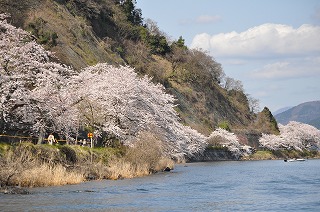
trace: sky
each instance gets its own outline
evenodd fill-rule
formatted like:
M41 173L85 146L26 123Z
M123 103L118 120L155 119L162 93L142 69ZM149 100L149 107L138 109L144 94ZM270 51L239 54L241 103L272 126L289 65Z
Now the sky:
M261 109L266 106L272 111L291 106L295 106L305 102L320 100L320 0L160 0L137 0L136 8L140 8L144 19L150 19L157 23L160 30L173 40L177 40L181 35L185 40L185 44L190 48L202 49L212 56L217 62L221 64L226 75L242 82L246 94L259 100Z

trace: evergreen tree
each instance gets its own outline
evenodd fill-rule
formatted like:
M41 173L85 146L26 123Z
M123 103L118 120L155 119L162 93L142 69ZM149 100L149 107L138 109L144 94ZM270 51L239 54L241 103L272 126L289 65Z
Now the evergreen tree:
M267 107L263 107L265 108L258 114L256 126L258 128L264 133L273 134L279 134L280 132L278 125L276 120L269 109Z
M141 25L143 20L142 15L141 9L139 9L135 8L136 1L134 0L124 0L126 1L121 1L120 3L127 17L127 20L136 25Z

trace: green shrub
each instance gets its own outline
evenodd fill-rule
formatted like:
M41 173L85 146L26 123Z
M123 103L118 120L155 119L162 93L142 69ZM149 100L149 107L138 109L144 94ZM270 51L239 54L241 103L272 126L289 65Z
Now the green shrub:
M28 31L36 37L39 44L47 45L52 47L57 45L57 41L58 37L57 33L51 31L46 28L48 27L44 26L48 23L43 19L41 18L38 18L34 20L34 22L29 23L27 27L27 31Z
M231 129L228 122L226 121L222 121L224 122L220 122L218 125L219 128L224 129L230 132L231 132Z

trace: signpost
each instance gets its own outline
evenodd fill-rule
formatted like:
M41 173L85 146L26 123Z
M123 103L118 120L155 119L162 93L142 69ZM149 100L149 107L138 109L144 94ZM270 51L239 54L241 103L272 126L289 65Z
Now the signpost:
M93 136L93 133L89 132L87 136L89 139L90 137L91 147L92 149L93 147L93 138L92 140Z

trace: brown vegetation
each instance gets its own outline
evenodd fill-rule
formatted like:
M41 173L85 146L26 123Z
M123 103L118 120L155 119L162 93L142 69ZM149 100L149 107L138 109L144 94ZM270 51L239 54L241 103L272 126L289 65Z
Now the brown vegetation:
M143 133L140 137L135 146L130 148L122 146L117 148L97 148L91 149L86 147L63 145L34 145L30 143L23 143L13 146L1 143L0 146L0 186L15 186L17 185L25 187L50 186L57 185L74 184L93 179L112 179L129 178L143 176L163 170L168 167L172 170L174 164L172 160L163 156L160 143L151 133Z
M111 176L108 178L115 179L122 177L127 178L137 177L147 175L163 170L167 167L173 170L174 163L170 158L164 157L162 148L161 143L154 135L148 132L144 132L139 135L136 142L134 146L127 149L124 157L120 158L113 158L109 164L109 168L111 172Z

